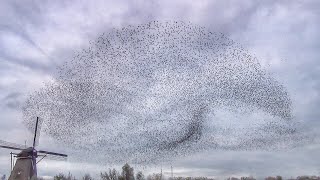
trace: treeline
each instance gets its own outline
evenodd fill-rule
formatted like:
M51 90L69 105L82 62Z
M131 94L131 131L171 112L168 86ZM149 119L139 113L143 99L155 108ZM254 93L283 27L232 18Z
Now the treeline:
M120 172L115 169L109 169L109 170L105 172L101 172L99 178L95 179L89 174L85 174L82 178L78 179L77 179L71 174L65 175L61 173L57 175L54 176L54 180L213 180L215 179L204 177L166 177L161 173L156 173L146 176L140 171L138 171L135 175L133 167L126 163L122 168ZM320 176L299 176L299 177L287 179L288 180L320 180ZM253 177L243 177L239 178L231 177L226 179L228 180L257 180ZM265 178L265 180L285 180L280 176L272 177L270 176ZM43 180L43 178L38 178L39 180Z
M119 172L115 169L109 169L108 171L100 173L100 177L97 179L104 180L213 180L215 179L204 177L168 177L170 178L165 177L162 173L156 173L146 176L140 171L138 171L135 175L133 167L126 163L122 168L122 172ZM54 180L78 180L71 174L65 175L61 173L55 176L54 175ZM90 174L86 174L80 179L83 180L94 180L94 179ZM44 180L41 178L37 178L42 180Z
M299 177L286 179L287 180L320 180L320 176L297 176ZM228 180L257 180L253 177L244 177L238 178L232 177L227 179ZM270 176L263 179L268 180L286 180L280 176L276 176L274 177Z

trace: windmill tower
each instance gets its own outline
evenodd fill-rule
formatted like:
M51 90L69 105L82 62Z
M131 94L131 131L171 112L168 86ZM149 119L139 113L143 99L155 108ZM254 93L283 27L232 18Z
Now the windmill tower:
M39 118L38 116L36 122L35 126L33 142L33 146L28 148L27 148L23 145L16 144L12 143L10 143L0 140L0 148L5 148L14 150L21 151L20 153L13 153L17 159L15 164L11 172L11 174L8 180L36 180L37 178L37 163L41 161L43 158L47 157L53 159L66 159L67 155L63 154L46 151L40 150L36 150L35 148L39 139L41 122L39 125ZM41 157L41 159L37 162L37 157Z

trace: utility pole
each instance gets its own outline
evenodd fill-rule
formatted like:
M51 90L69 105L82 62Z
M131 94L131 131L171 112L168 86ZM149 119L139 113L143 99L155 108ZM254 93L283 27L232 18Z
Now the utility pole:
M161 164L161 169L160 180L162 180L162 166Z
M173 180L173 168L171 164L171 176L172 180Z

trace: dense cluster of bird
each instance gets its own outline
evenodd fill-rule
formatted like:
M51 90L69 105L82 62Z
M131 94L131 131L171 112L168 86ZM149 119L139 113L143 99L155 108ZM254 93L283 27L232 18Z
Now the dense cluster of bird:
M223 34L210 32L204 28L189 23L179 22L159 22L155 21L147 24L126 27L103 34L89 45L90 47L77 54L73 59L58 68L59 74L55 79L44 88L31 95L26 102L23 111L26 126L33 123L35 115L44 118L44 131L62 144L85 153L87 158L105 163L127 162L136 163L150 163L170 160L174 157L184 156L194 152L216 149L239 149L243 150L287 147L304 138L298 132L292 120L292 112L291 101L286 89L263 69L256 58L250 55L246 50Z

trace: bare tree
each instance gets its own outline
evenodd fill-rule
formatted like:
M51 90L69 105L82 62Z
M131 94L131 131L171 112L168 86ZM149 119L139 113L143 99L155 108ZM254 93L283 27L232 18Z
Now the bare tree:
M85 180L93 180L93 178L89 175L91 174L85 174L82 179Z
M127 162L122 168L122 176L118 179L129 180L135 180L134 174L134 170Z
M59 173L59 174L54 176L54 180L67 180L67 178L63 173Z
M144 174L140 171L136 174L136 180L145 180Z
M161 173L155 173L153 174L148 176L147 179L148 180L161 180L162 176Z
M109 172L100 173L100 176L102 180L118 180L120 175L115 169L111 170L110 168L109 171Z
M69 171L68 176L66 176L62 173L58 173L60 174L54 176L54 180L76 180L76 179Z

